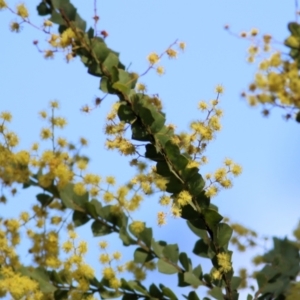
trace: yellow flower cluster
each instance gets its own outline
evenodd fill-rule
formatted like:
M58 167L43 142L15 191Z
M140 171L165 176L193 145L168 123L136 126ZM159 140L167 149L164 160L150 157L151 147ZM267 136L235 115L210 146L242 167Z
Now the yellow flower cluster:
M162 76L165 72L164 66L160 66L154 67L154 65L158 64L158 63L163 55L166 54L170 58L177 58L178 53L179 52L171 47L175 45L176 44L182 52L183 51L184 51L187 45L183 42L175 42L164 52L160 55L159 55L155 52L151 52L147 57L147 59L150 65L148 69L143 75L144 75L151 69L156 69L157 74ZM137 85L137 90L142 92L146 92L146 86L140 83L138 84Z
M258 67L254 81L248 86L248 92L243 92L241 96L246 98L250 106L255 106L261 104L264 106L263 113L266 117L269 113L271 107L280 107L289 110L285 118L291 118L291 112L295 109L299 110L300 106L300 88L300 83L298 66L296 61L284 58L282 53L279 50L271 51L271 41L272 39L270 35L265 35L262 40L262 44L257 41L255 47L253 44L249 49L249 61L253 63L260 52L271 52L267 55L262 55ZM294 36L290 36L286 41L288 45L298 47L300 42Z
M206 195L209 197L215 197L221 187L227 189L232 187L232 180L227 176L231 174L235 177L240 175L242 171L242 167L238 164L234 163L232 160L227 158L224 162L224 167L219 168L212 174L210 173L206 174L206 178L209 183L206 188Z
M143 264L142 265L134 262L135 261L129 261L128 263L127 261L125 268L126 270L134 275L135 280L142 281L146 279L146 271L150 271L155 270L156 266L154 262L150 261Z
M117 273L120 273L124 271L125 267L122 265L117 265L114 267L111 266L114 261L117 262L121 259L122 254L118 251L113 252L110 256L106 251L106 249L108 245L106 241L101 241L99 244L100 248L106 252L100 255L99 260L101 264L106 265L103 269L102 272L104 278L109 281L109 286L112 288L117 290L121 285L121 281L117 277Z

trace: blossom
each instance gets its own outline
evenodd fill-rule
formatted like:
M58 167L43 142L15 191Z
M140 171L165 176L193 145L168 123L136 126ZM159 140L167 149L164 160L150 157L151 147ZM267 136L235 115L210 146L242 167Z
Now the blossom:
M153 65L157 63L158 63L159 59L159 57L157 53L153 52L149 54L147 58L147 59L151 65Z
M17 14L24 19L28 17L29 15L28 11L24 4L19 4L17 7Z

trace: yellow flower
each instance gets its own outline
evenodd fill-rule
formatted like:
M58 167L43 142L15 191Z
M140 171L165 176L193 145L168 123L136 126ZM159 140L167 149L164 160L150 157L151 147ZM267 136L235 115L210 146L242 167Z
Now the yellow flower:
M228 254L224 252L217 254L218 264L220 266L219 270L222 272L226 273L230 271L232 268L230 260L230 258L229 254Z
M44 140L48 139L52 137L52 133L51 129L47 128L43 128L41 131L40 135L43 140Z
M117 251L113 253L113 257L115 260L119 260L121 257L122 256L120 252L118 251Z
M106 182L111 185L115 185L116 182L114 177L112 176L107 176L106 178Z
M258 29L254 28L250 31L250 33L252 36L256 36L259 32Z
M50 107L53 108L59 109L57 108L59 108L59 104L57 100L52 100L54 101L50 101Z
M171 200L172 199L168 196L166 195L162 195L164 196L161 196L160 201L159 201L161 205L162 205L166 206L170 204Z
M178 44L180 49L183 51L184 51L186 47L186 43L182 42L178 42L180 43Z
M165 225L166 223L166 214L163 212L158 212L157 215L157 222L159 226Z
M242 167L240 165L236 164L235 163L232 167L231 171L234 176L236 176L240 175L242 171Z
M114 278L115 276L115 272L111 267L108 267L104 268L102 272L105 279L109 279L107 280Z
M101 254L99 259L102 264L105 264L110 262L110 259L109 254L105 253L104 253L102 254Z
M206 110L208 106L206 102L204 101L200 101L198 104L198 108L203 111L204 110Z
M0 9L6 8L7 6L6 2L4 0L0 0Z
M157 53L153 52L149 54L147 58L147 59L151 65L152 65L156 64L159 60L159 57Z
M17 14L24 19L28 17L29 15L28 11L24 4L19 4L17 7Z
M215 88L216 93L221 94L225 93L224 92L224 87L221 85L217 85Z
M12 118L12 117L11 113L7 112L3 112L0 114L0 118L4 120L4 121L11 122Z
M160 66L158 66L156 70L157 72L157 74L162 75L165 73L164 67Z
M76 164L79 170L85 170L87 167L88 162L85 160L81 159L77 161Z
M49 20L45 20L43 24L44 27L52 27L53 23Z
M112 201L114 199L114 195L111 193L107 191L103 194L103 200L108 203Z
M177 197L177 202L179 205L180 206L184 206L188 204L192 201L192 197L190 193L188 191L184 190L180 192Z
M220 168L216 170L214 176L216 180L216 181L220 181L221 180L226 176L227 172L228 171L224 168Z
M20 30L20 24L16 22L12 22L10 25L10 28L12 32L19 32Z
M218 188L215 186L211 186L208 188L207 189L205 193L207 197L214 197L218 192Z
M142 232L143 230L144 232L145 226L144 222L138 221L133 221L130 225L130 229L136 234L138 234Z
M74 187L74 192L78 195L80 196L85 194L86 192L86 188L84 184L80 182L79 182L75 184Z
M145 85L141 83L137 83L136 86L137 91L140 92L146 92L147 90L147 89L146 85Z
M171 58L176 58L177 56L177 51L173 49L170 48L166 50L166 52L170 59Z
M105 241L101 241L100 240L99 245L101 249L106 249L108 245L109 244Z
M118 289L121 285L121 284L120 280L114 277L115 278L111 278L109 281L109 286L114 289Z
M181 217L182 211L182 209L176 205L174 203L171 208L171 210L173 217Z
M84 254L87 253L88 249L87 244L88 243L84 241L80 241L78 246L77 249L78 250L80 254Z
M53 58L54 56L54 52L51 50L45 50L44 53L44 57L47 58Z

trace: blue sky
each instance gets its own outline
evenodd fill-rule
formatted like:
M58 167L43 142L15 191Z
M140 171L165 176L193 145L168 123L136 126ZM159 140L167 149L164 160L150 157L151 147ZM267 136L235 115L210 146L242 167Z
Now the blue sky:
M191 120L202 118L196 109L198 101L214 99L214 87L220 83L226 88L220 105L224 110L223 129L209 146L207 152L210 163L203 169L203 173L214 170L221 165L224 158L229 157L243 166L243 174L235 180L233 189L221 192L212 202L218 206L222 214L258 232L262 235L283 237L291 234L299 219L298 198L300 187L298 179L299 154L299 125L293 121L285 122L282 117L283 111L274 110L269 118L262 118L261 108L251 109L239 96L253 78L255 68L246 62L248 42L230 35L222 28L228 23L234 32L248 31L254 27L273 36L280 42L288 36L287 23L295 20L294 1L267 0L263 1L256 0L246 1L228 0L198 1L113 0L98 1L99 29L108 31L107 45L120 53L121 61L127 66L131 64L130 70L141 73L148 67L146 56L153 51L160 53L176 39L186 42L188 49L175 60L162 59L162 64L166 69L166 74L161 77L150 71L141 81L147 85L149 93L158 93L162 99L168 122L176 124L179 130L187 130ZM0 23L2 43L0 61L0 111L12 111L14 118L11 128L19 134L22 148L28 148L39 139L39 130L44 125L36 113L48 107L49 100L58 99L61 105L60 115L66 116L69 124L61 135L75 142L82 136L88 138L90 146L83 152L92 159L91 170L102 175L115 175L120 183L124 183L132 171L128 165L128 159L112 152L107 152L104 146L105 138L103 130L105 117L115 99L108 96L99 108L88 115L81 114L80 109L84 104L91 104L96 95L101 97L98 78L89 76L78 58L68 64L60 53L52 60L45 60L32 44L32 40L38 40L42 49L46 49L48 36L25 24L18 35L9 31L9 23L18 19L7 11L0 11ZM187 233L184 222L170 219L167 226L160 228L156 225L157 201L155 196L148 199L138 214L139 218L145 219L150 226L154 226L155 238L179 244L180 250L189 252L197 238ZM15 216L17 209L25 209L34 202L34 191L22 191L5 206L1 208L0 216ZM89 25L93 25L93 1L77 1L72 2ZM236 254L233 259L234 267L249 266L250 254ZM39 1L27 1L32 22L38 25L44 20L37 17L35 7ZM175 285L176 277L157 277L167 285ZM86 226L80 229L81 237L89 236L90 229ZM119 242L111 235L111 250L119 247ZM91 262L99 255L98 249L91 251ZM91 239L89 241L93 250L100 239ZM19 2L7 1L9 6L13 7ZM209 271L209 262L204 262L205 269ZM199 289L199 295L204 295L204 289ZM254 253L264 251L259 247ZM194 257L196 263L203 262ZM131 257L129 251L126 258Z

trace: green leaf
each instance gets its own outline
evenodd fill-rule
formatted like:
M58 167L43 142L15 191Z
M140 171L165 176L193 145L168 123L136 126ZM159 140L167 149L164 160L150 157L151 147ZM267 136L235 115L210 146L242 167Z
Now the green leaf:
M296 115L296 120L299 124L300 122L300 111L298 111Z
M210 209L209 208L204 211L205 220L209 227L212 229L220 222L223 218L216 210Z
M166 245L163 250L163 255L175 264L177 264L179 256L179 249L177 244L168 244L170 245Z
M134 292L134 290L124 278L121 278L121 287L124 291L125 290L129 291Z
M191 300L200 300L200 299L196 293L195 291L191 291L187 297L186 298L186 299Z
M91 62L86 58L86 59L82 56L81 55L81 59L88 67L88 73L91 75L98 77L102 77L103 75L103 73L100 67L95 61ZM108 87L107 77L103 77L102 79L100 83L100 89L105 92L108 92L108 88L110 90L112 89ZM103 80L103 78L104 78L106 79Z
M201 257L208 258L210 258L209 253L208 255L209 250L209 246L201 239L199 239L195 244L193 251L193 253Z
M69 0L52 0L51 2L54 8L63 12L64 16L70 21L74 21L76 17L76 13L77 11L75 7L71 4Z
M156 285L152 283L149 288L149 292L152 297L158 298L162 298L163 294L160 290Z
M235 276L233 276L231 280L231 289L233 290L237 290L240 285L242 281L243 280L239 277Z
M198 265L197 267L193 269L192 273L198 278L202 280L202 269L201 265Z
M46 194L42 193L36 195L37 200L41 203L42 206L46 206L50 204L53 199L53 196L51 195Z
M176 177L172 174L170 178L169 176L169 180L167 184L166 185L166 191L170 193L176 193L176 194L181 192L184 188L184 186L182 182Z
M247 298L246 300L253 300L253 296L249 294L248 293Z
M51 18L48 19L55 24L61 25L65 25L66 23L62 17L57 11L53 9L51 12Z
M179 255L179 260L182 266L185 271L190 271L191 267L192 268L191 264L191 260L190 260L185 252L181 252Z
M156 165L156 170L158 174L164 177L169 177L173 175L170 170L168 165L165 160L161 161L158 161Z
M98 200L94 199L93 199L89 202L87 202L85 206L86 210L90 216L91 215L95 220L98 216L100 216L102 206L100 202Z
M109 80L106 76L104 76L101 78L100 85L100 90L104 92L104 93L115 94L115 90L113 89L111 84Z
M78 211L74 211L73 213L73 217L72 217L75 227L78 227L83 225L87 223L90 219L90 217L85 213Z
M184 170L186 167L189 161L184 155L181 155L179 147L171 141L169 140L170 141L166 142L165 147L164 146L168 158L172 163L178 170Z
M118 298L124 294L118 290L116 291L107 290L106 288L102 287L97 289L99 290L98 291L101 297L101 299L109 299Z
M227 248L228 246L229 241L232 235L233 230L232 229L228 224L224 223L219 223L217 226L217 237L218 245L219 247L223 247Z
M119 107L118 112L118 116L120 120L126 123L133 123L136 119L137 118L134 112L133 112L131 107L125 102L123 102Z
M95 56L96 56L100 63L103 63L110 53L111 51L106 45L103 41L103 40L97 37L95 37L92 41L92 50Z
M202 177L199 173L196 173L188 179L189 186L189 190L192 195L195 196L201 195L201 194L203 191L205 184L205 182Z
M54 299L57 300L63 300L68 299L68 291L66 290L56 290L54 293Z
M186 206L182 207L182 213L181 218L188 220L195 220L199 219L199 213L190 205L184 205Z
M174 266L172 264L168 263L163 259L159 259L157 263L158 268L159 272L163 273L164 274L173 274L178 273L178 269Z
M137 119L132 123L131 127L132 133L132 139L140 141L149 141L151 140L151 136L149 134L145 129L143 125L139 119Z
M153 233L152 232L152 228L145 227L143 231L138 235L139 239L140 239L147 245L145 246L151 247L152 237Z
M37 7L38 14L41 16L45 16L46 15L51 14L51 8L48 6L47 6L45 2L41 2Z
M171 289L170 290L167 286L166 288L163 284L160 284L159 287L160 287L162 291L165 296L169 297L170 300L176 300L178 299Z
M74 191L74 184L70 183L67 184L67 185L59 190L60 197L64 205L68 208L74 209L74 210L82 208L85 208L85 203L89 202L88 201L89 195L87 191L84 195L77 195Z
M186 287L191 285L187 283L186 283L184 279L184 273L178 272L178 286L181 287Z
M160 161L164 161L164 157L161 153L157 152L156 148L152 144L148 144L144 147L146 147L145 157L152 160L157 162Z
M290 32L291 32L293 36L297 36L300 37L300 25L298 23L294 22L290 22L288 25L288 28Z
M109 72L107 73L112 73L113 71L113 69L117 68L119 63L119 59L117 55L111 52L110 52L106 58L103 63L103 67Z
M163 251L164 247L168 244L164 241L160 241L156 242L153 238L152 241L151 246L155 254L159 257L163 257Z
M49 281L49 276L45 270L41 267L36 268L30 267L26 267L22 266L19 270L21 274L22 274L35 280L39 283L40 288L43 293L53 293L56 289Z
M67 283L62 279L64 278L61 278L60 274L53 270L51 271L48 272L48 273L51 281L57 284L62 284Z
M184 275L184 281L187 283L191 285L195 288L196 288L201 285L203 285L203 283L191 272L185 272Z
M87 32L87 37L90 39L94 38L94 30L91 26Z
M133 89L135 86L136 82L138 78L134 73L132 73L128 72L123 69L118 69L118 74L119 82L122 83L130 89Z
M131 238L131 237L125 227L121 227L119 232L119 236L122 241L124 246L128 246L131 245L136 244L135 240Z
M258 285L259 289L263 288L266 284L267 284L268 280L266 276L260 272L258 273L257 273L255 278L256 278Z
M102 236L107 235L113 232L113 230L108 226L97 220L95 220L92 224L91 228L94 236Z
M218 300L223 300L224 298L222 293L222 289L218 287L215 287L208 292L212 297L213 297Z
M80 29L84 32L86 29L86 21L81 18L78 14L76 14L75 19L75 26Z
M118 81L118 82L113 83L112 88L119 91L125 95L129 95L131 89L130 88L130 87L121 82Z
M202 239L207 244L209 241L208 235L206 229L204 221L202 219L198 218L198 219L190 221L187 221L187 224L191 231L196 235Z
M143 294L144 295L149 295L147 290L140 282L131 280L132 281L128 281L128 285L133 289Z
M163 147L164 147L167 142L171 140L171 139L174 135L174 130L169 128L165 126L160 130L160 131L155 134L155 138L159 144Z
M141 248L137 248L134 253L134 261L135 263L139 263L144 264L146 262L150 261L155 257L148 252Z

